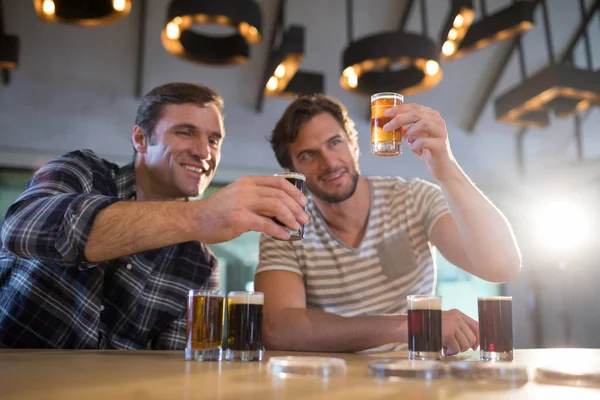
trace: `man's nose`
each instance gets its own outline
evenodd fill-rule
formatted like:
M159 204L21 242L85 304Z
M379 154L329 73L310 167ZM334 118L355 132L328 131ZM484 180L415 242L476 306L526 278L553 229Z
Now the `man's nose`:
M195 156L202 160L210 160L212 157L211 151L209 144L209 139L206 137L199 137L195 142L190 150L190 153Z

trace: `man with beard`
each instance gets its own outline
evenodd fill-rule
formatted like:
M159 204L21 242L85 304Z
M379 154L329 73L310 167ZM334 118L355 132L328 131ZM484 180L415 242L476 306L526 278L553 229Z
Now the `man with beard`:
M2 229L3 247L0 251L0 347L119 349L184 349L186 298L189 289L212 288L218 284L217 261L204 243L225 242L253 229L284 240L290 238L286 230L272 221L273 216L293 230L308 219L301 207L307 203L304 195L281 177L243 177L206 199L187 202L187 198L200 196L208 186L220 161L224 130L221 97L207 86L182 83L172 83L155 88L145 95L138 110L131 138L136 154L133 162L121 168L101 158L89 150L75 151L53 159L37 171L24 192L8 210Z
M381 350L401 349L407 339L407 294L433 294L436 280L432 246L436 246L449 261L468 272L488 281L501 282L513 279L519 273L521 262L520 253L509 225L503 216L471 182L458 165L450 150L444 119L435 110L416 104L399 105L387 111L386 116L393 118L383 129L390 131L411 124L405 136L409 149L423 161L440 186L418 179L405 180L399 177L363 177L359 175L357 133L343 106L329 97L318 95L295 99L275 126L270 142L281 167L305 175L309 196L308 213L311 221L305 226L306 236L302 241L288 242L261 237L260 260L255 279L255 289L265 293L264 335L267 349L306 351L359 351L377 348ZM447 355L478 347L478 323L457 310L442 312L442 344Z

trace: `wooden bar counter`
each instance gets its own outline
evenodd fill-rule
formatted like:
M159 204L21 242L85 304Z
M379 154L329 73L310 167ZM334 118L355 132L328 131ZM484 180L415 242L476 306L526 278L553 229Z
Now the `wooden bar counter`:
M161 399L225 399L230 400L305 399L395 399L450 399L556 399L567 400L600 398L600 387L579 387L540 383L532 377L524 384L476 383L450 378L428 381L409 379L393 381L369 377L367 365L369 361L382 358L406 359L406 352L368 354L333 354L266 352L263 362L208 362L184 361L183 352L143 351L22 350L0 350L0 399L59 399L63 400L128 399L142 400ZM310 377L279 378L270 374L267 365L269 357L286 355L339 357L346 360L348 368L346 376L325 379ZM527 366L533 371L536 366L548 364L581 366L600 363L600 349L536 349L532 350L516 350L514 363ZM479 353L471 351L456 357L448 357L444 362L465 360L476 362Z

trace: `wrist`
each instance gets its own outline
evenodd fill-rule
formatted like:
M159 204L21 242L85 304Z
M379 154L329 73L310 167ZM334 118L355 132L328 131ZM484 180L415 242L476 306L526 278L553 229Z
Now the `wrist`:
M453 161L448 166L448 167L443 170L436 178L440 186L450 185L467 180L468 182L468 179L465 173L460 167L457 162Z
M173 202L175 209L173 213L170 217L172 217L175 223L174 228L180 236L182 241L197 241L198 233L198 218L194 215L195 203L198 201L191 201L187 202Z

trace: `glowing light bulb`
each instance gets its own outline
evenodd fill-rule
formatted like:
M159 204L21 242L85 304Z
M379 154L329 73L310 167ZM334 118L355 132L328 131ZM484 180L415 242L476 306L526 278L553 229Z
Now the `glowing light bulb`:
M448 39L451 40L456 40L458 36L458 30L455 28L451 28L448 34Z
M121 12L125 10L125 0L113 0L113 7L116 11Z
M453 24L453 25L455 28L459 28L463 25L464 21L464 17L460 14L458 14L455 18Z
M436 61L432 60L428 60L430 61L427 61L425 66L425 70L427 74L432 76L437 74L439 70L439 65Z
M283 64L279 64L275 71L274 75L278 78L282 78L285 74L286 69L284 65Z
M180 37L180 32L179 25L173 22L171 22L167 24L166 29L166 37L172 40L176 40Z
M42 10L45 14L49 15L53 15L55 12L55 5L53 0L44 0L42 4Z
M453 54L455 52L456 48L455 44L454 43L450 41L447 41L443 44L442 49L442 53L447 56L449 56Z
M351 66L349 67L347 67L343 72L343 76L347 77L347 78L351 76L352 75L356 75L353 67Z
M348 77L348 85L352 88L356 88L358 84L358 79L356 75L357 74L353 74L349 76Z
M272 76L268 81L266 86L269 91L274 91L277 89L278 85L278 79L274 76Z

